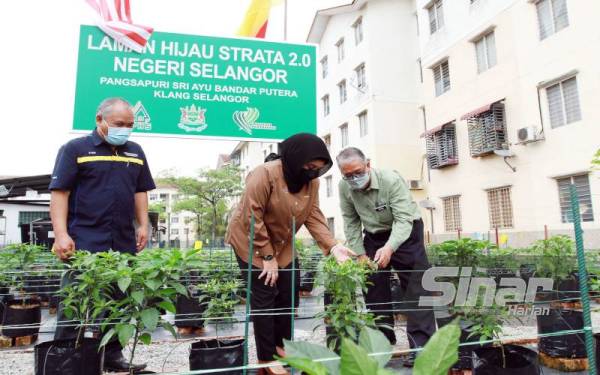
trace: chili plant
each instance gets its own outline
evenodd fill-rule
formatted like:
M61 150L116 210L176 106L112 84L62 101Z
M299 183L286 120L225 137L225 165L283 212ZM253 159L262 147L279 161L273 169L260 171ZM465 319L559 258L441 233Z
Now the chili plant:
M567 279L573 272L576 268L576 258L574 241L567 236L562 235L558 235L545 240L536 241L532 246L532 252L540 258L537 265L536 277L547 277L552 278L556 281Z
M10 285L22 296L26 296L26 283L28 274L32 273L34 264L38 258L42 251L42 247L36 245L24 244L14 244L6 247L5 250L8 254L7 259L11 267L12 272L8 275L9 277L8 284ZM23 298L23 303L24 305L27 299Z
M68 272L72 273L72 282L64 287L59 293L63 298L62 302L64 315L77 325L76 347L80 346L81 341L88 327L94 322L101 318L104 313L111 308L114 303L112 296L114 285L111 275L111 271L118 263L120 259L120 254L115 252L99 253L91 254L86 251L77 251L71 259Z
M363 299L358 298L357 292L367 293L367 278L374 270L369 262L356 262L349 260L340 264L334 257L327 257L319 266L319 275L316 283L323 286L330 301L325 306L324 310L315 316L319 319L323 319L332 332L329 336L330 340L330 346L335 349L338 345L338 340L342 338L348 338L355 342L358 341L360 331L362 327L376 328L374 315L366 311L366 307Z
M209 280L198 287L201 291L200 302L205 303L206 308L203 314L204 318L215 323L216 336L219 336L218 332L219 324L235 322L233 316L235 312L235 306L237 303L237 299L231 297L236 295L241 285L240 281L236 279L232 280L221 280L217 278Z
M173 336L178 337L172 325L162 318L158 308L174 313L176 312L174 302L178 294L188 296L187 289L180 281L182 273L186 268L186 261L198 251L173 249L165 250L153 250L147 249L135 256L120 253L120 258L116 266L112 271L112 280L117 282L118 288L123 294L123 298L115 302L111 307L109 320L103 324L104 329L108 329L101 342L101 346L106 345L110 339L116 335L122 346L126 346L132 338L132 348L129 360L130 368L135 355L136 347L140 342L147 345L151 344L151 334L159 325L170 332Z

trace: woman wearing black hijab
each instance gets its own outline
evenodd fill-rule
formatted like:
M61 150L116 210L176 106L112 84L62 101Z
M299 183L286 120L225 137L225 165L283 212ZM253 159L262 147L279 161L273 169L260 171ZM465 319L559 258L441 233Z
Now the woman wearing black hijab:
M325 143L316 135L301 133L286 139L282 144L281 158L258 166L247 176L245 189L240 202L229 223L227 241L235 251L244 279L247 279L249 239L251 215L255 218L252 267L252 287L251 304L255 337L259 363L273 362L275 354L283 356L283 339L291 339L292 268L294 264L292 249L292 230L294 221L296 231L304 224L325 255L333 255L340 263L355 255L351 250L336 242L319 207L319 177L326 173L333 164ZM264 373L271 374L287 373L282 368L270 367Z

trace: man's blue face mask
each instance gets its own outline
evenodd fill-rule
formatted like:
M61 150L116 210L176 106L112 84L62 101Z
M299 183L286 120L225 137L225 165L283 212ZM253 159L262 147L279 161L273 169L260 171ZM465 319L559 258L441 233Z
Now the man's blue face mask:
M132 128L124 127L112 127L104 120L108 127L107 134L105 140L110 144L116 146L121 146L127 142L132 132Z

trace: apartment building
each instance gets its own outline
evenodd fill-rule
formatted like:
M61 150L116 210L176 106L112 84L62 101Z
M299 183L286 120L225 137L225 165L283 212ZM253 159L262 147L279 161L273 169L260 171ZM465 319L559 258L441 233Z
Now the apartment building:
M534 240L543 238L545 228L550 234L571 232L573 219L569 201L569 184L576 184L587 247L600 247L599 208L597 204L600 188L597 172L590 171L590 162L600 143L600 108L596 103L600 86L598 71L600 33L595 15L600 14L600 3L596 1L570 0L416 0L420 54L415 63L420 69L420 108L418 121L425 129L420 140L426 153L429 171L426 186L437 240L455 238L459 230L472 237L487 238L498 229L510 246L525 246Z
M416 201L426 198L422 188L425 161L419 135L424 131L419 119L419 71L416 62L419 56L415 4L413 0L355 0L351 4L317 11L307 39L308 42L318 44L320 67L318 75L318 133L329 146L333 158L346 146L356 146L363 150L371 160L372 166L397 170L411 184ZM343 224L339 208L338 187L341 176L338 168L334 168L321 179L321 208L337 238L344 239Z
M165 208L165 213L159 220L160 238L153 239L169 247L176 247L187 248L192 247L196 238L196 233L195 214L185 211L175 212L174 208L177 201L182 197L177 187L165 184L157 184L156 189L148 193L149 205L163 203Z

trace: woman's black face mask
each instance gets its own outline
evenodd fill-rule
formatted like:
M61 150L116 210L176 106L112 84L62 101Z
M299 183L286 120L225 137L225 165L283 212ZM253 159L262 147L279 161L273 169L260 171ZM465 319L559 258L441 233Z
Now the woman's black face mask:
M303 177L309 181L317 178L320 176L320 169L306 169L304 168L302 169Z

